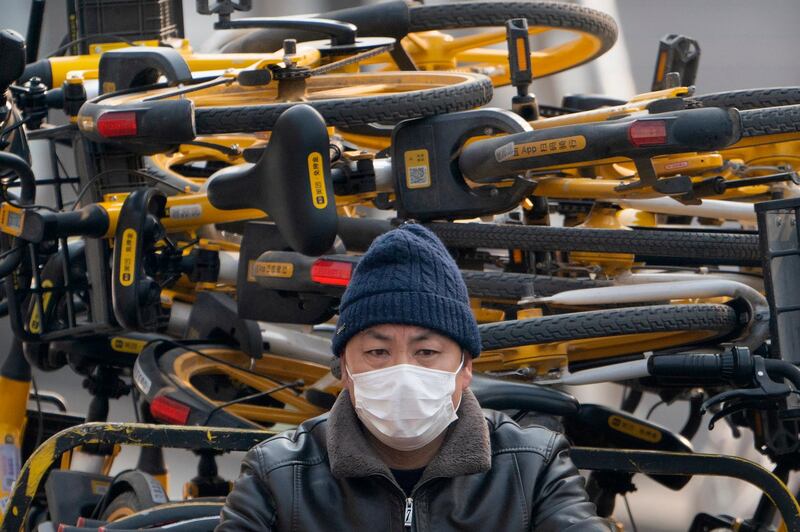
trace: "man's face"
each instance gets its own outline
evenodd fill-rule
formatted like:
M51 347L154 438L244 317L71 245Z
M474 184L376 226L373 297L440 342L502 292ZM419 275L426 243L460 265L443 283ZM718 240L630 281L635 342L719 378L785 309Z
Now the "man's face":
M432 369L453 372L457 370L462 358L462 349L458 343L445 336L426 328L411 325L384 324L371 327L353 336L348 342L342 355L342 376L343 384L349 391L351 398L355 397L353 383L344 367L354 374L385 368L401 364L410 364ZM472 358L468 353L464 353L464 363L456 378L456 389L452 397L454 407L460 403L462 391L469 386L472 376Z

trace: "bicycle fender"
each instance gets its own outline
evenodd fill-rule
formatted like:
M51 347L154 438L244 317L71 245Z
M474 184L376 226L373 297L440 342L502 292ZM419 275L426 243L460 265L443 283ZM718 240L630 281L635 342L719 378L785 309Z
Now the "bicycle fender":
M160 304L160 286L147 272L144 256L163 235L163 228L158 220L165 215L166 195L152 187L134 191L126 198L120 211L115 238L113 257L112 290L112 298L113 308L116 318L123 327L134 330L154 330L158 328L162 312Z
M325 322L333 316L338 302L338 297L324 294L307 294L288 290L262 286L255 274L259 257L270 250L279 251L287 251L291 249L274 223L264 222L248 222L245 227L240 250L237 278L237 301L238 315L242 318L281 323L314 324Z
M200 292L197 296L190 315L187 330L187 339L204 339L231 343L254 359L262 358L263 350L263 342L260 329L256 321L244 319L238 316L236 302L227 294L211 292Z
M676 153L719 150L736 143L742 136L741 118L737 109L702 108L676 111L640 117L557 127L480 140L465 147L458 160L458 166L464 176L477 182L502 176L564 165L587 166L627 160L637 160Z
M176 49L168 47L136 46L107 51L101 55L98 68L99 85L101 93L113 92L130 88L155 84L161 76L165 77L168 84L173 85L189 82L193 80L191 71L185 59Z
M401 122L393 131L391 153L395 191L397 198L397 208L401 218L410 218L422 220L469 218L506 212L516 207L522 199L531 193L535 185L531 182L517 179L511 186L470 186L455 161L465 141L471 137L504 133L527 134L521 132L530 131L530 126L518 116L510 112L498 109L484 109L452 113ZM516 172L508 172L502 175L515 177Z

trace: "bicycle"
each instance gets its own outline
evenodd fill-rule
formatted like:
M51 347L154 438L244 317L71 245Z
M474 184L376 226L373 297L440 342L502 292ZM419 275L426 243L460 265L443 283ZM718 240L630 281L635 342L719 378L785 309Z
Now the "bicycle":
M396 51L376 56L365 63L376 65L391 63L404 70L451 70L467 68L475 72L489 72L496 86L510 83L505 54L492 50L491 45L505 41L505 32L500 30L465 36L453 37L438 30L501 27L511 18L525 18L528 22L530 35L539 35L547 31L562 30L576 35L566 43L533 52L532 59L537 78L554 74L590 61L606 52L616 41L618 27L612 18L596 10L554 2L507 2L500 4L470 3L435 6L409 5L404 2L392 1L311 16L300 16L289 19L229 19L234 6L219 1L213 6L198 4L198 11L204 14L227 12L216 25L217 29L253 28L251 34L227 45L223 54L194 54L184 39L177 48L181 55L187 58L193 72L229 68L239 68L263 58L263 54L281 50L286 39L295 39L300 42L330 37L333 30L339 48L323 49L326 55L348 53L347 44L353 44L360 38L391 37L390 42L403 40ZM23 83L36 75L50 88L60 87L71 71L84 71L90 78L98 67L100 53L93 53L85 56L52 57L30 64L21 78ZM118 49L126 44L111 43L100 46L101 52ZM335 24L324 24L325 20L339 22L338 28ZM159 43L144 42L151 47Z

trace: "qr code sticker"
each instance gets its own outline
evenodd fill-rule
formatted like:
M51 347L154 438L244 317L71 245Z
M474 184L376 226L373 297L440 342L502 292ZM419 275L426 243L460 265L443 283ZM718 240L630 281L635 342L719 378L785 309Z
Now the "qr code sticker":
M408 168L408 185L410 188L427 186L430 184L429 170L427 166L413 166Z

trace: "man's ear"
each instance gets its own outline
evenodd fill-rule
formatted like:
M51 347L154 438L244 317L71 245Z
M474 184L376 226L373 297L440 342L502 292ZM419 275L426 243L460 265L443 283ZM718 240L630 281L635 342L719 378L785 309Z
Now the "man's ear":
M471 383L473 372L473 359L471 355L465 353L465 358L463 366L461 372L462 378L462 389L466 389Z
M349 376L347 372L344 368L346 367L345 354L344 349L339 357L337 357L336 363L338 371L334 373L334 376L338 378L342 381L342 387L347 387L349 384Z

